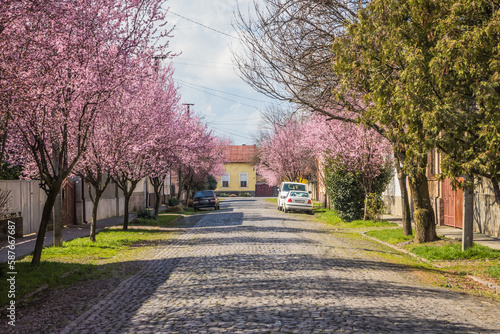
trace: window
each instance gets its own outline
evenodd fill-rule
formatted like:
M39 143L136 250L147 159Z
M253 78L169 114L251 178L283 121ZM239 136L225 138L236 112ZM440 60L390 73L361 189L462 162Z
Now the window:
M306 191L306 186L305 184L291 183L285 183L284 182L282 191L289 191L293 190Z
M239 175L240 187L244 188L248 187L248 173L240 173Z
M222 185L223 188L227 188L229 187L230 179L230 175L229 173L225 173L222 177L221 179Z

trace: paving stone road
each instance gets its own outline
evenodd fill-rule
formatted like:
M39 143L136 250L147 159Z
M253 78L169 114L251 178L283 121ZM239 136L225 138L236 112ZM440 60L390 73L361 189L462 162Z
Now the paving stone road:
M196 226L172 240L144 265L144 269L121 284L101 302L67 326L62 333L345 333L500 333L500 309L497 303L440 288L430 287L418 282L407 267L381 262L367 255L366 248L369 243L357 246L347 240L336 238L325 225L307 220L305 215L290 215L277 211L273 205L261 199L250 198L246 199L228 199L221 204L222 210L210 212L199 221Z

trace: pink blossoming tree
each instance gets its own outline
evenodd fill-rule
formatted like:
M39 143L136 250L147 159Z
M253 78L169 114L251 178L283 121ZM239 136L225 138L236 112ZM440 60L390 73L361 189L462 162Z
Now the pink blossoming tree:
M295 119L291 119L283 126L275 125L273 134L268 138L262 142L258 155L260 161L257 166L258 173L268 180L271 185L278 185L283 181L298 181L314 172L318 156L317 148L312 140L314 133L310 133L311 128L304 125L308 124Z
M371 194L374 179L392 167L393 162L391 156L392 147L388 141L373 130L361 125L328 119L324 116L315 115L301 121L293 119L283 126L275 126L273 134L262 143L259 152L260 162L257 166L257 171L273 185L277 185L283 181L297 181L315 173L319 160L325 161L335 161L336 166L354 174L365 191L365 199Z
M164 0L151 0L122 2L117 0L85 0L79 1L51 0L37 3L22 0L15 2L9 2L7 12L16 10L16 15L4 26L0 36L2 49L7 48L13 52L1 54L0 69L10 75L0 77L0 87L11 85L8 110L10 119L8 142L11 162L24 165L26 177L39 178L48 198L44 206L32 263L39 264L45 233L54 204L64 179L68 176L86 148L90 133L94 127L96 116L106 109L102 107L128 76L132 59L150 59L153 53L163 53L167 45L160 45L157 41L169 33L163 28L165 12L162 7Z
M186 200L186 206L193 191L201 185L205 183L209 175L215 178L219 178L224 172L224 164L226 160L225 149L228 145L228 141L223 140L217 137L204 125L195 118L190 118L192 129L186 138L191 144L189 147L189 152L177 167L180 184L181 189L186 189L187 193Z
M333 161L337 168L350 172L358 181L362 185L365 195L365 201L364 218L367 219L367 211L368 199L373 190L373 184L376 178L392 169L393 164L392 153L392 147L387 139L383 137L371 128L361 125L334 120L329 120L324 116L314 116L306 125L309 129L309 133L321 134L319 138L315 137L314 141L325 160Z

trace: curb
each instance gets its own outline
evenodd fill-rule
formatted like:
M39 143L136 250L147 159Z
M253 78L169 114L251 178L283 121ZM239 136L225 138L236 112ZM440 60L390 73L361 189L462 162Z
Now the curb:
M420 257L419 256L404 249L389 243L385 242L373 237L366 235L367 231L360 233L362 236L372 240L389 247L393 249L414 257L421 261L422 261L437 267L441 267L440 266L424 258Z
M417 255L397 246L388 243L367 235L365 234L369 231L366 231L359 234L364 237L372 240L389 247L393 249L414 257L421 261L428 263L435 267L439 268L443 268L443 266L424 258L420 257ZM471 275L469 275L466 277L486 287L496 294L500 295L500 286L496 284Z
M497 294L500 294L500 286L490 282L477 277L476 276L468 275L467 277L487 287Z

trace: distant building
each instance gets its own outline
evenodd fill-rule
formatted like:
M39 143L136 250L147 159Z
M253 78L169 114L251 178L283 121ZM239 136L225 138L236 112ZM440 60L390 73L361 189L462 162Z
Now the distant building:
M255 196L256 184L256 174L255 167L253 163L253 159L256 154L256 145L229 145L227 153L227 162L225 165L225 174L223 174L215 190L218 193L223 193L239 195L245 193L249 193L253 196Z

